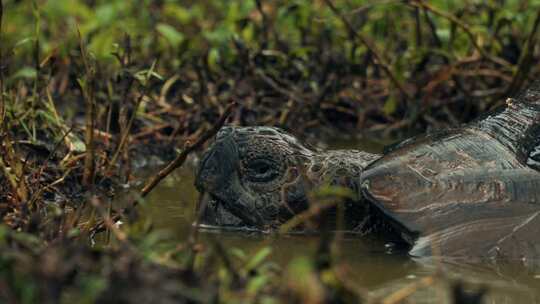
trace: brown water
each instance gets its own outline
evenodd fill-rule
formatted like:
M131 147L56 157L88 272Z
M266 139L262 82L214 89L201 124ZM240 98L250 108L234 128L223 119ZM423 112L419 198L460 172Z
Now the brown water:
M353 281L361 288L367 289L375 296L387 295L436 272L442 271L447 279L437 281L436 285L418 290L411 298L413 303L443 303L448 302L449 285L456 280L463 280L471 284L472 288L486 286L490 289L485 303L540 303L540 269L526 269L516 265L471 264L466 261L442 262L432 258L418 259L388 252L383 243L351 237L345 237L337 243L339 263L347 264L352 270L349 279ZM194 187L194 167L188 165L178 170L166 179L150 194L141 208L141 214L151 221L156 230L163 230L180 242L185 241L191 229L198 194ZM301 256L314 256L319 240L315 235L267 235L211 231L201 231L200 235L203 241L216 234L225 248L238 247L248 254L256 252L263 247L269 246L273 249L270 259L279 264L285 266L294 258ZM347 141L332 143L332 148L350 148L354 146L369 151L376 152L380 151L380 144L369 142L358 143Z

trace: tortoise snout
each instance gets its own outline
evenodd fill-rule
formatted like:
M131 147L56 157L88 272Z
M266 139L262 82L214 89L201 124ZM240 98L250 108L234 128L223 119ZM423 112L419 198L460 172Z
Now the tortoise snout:
M218 141L222 140L222 139L233 135L235 127L231 126L224 126L220 128L216 135L216 141Z
M195 185L200 192L204 191L212 191L226 186L229 178L235 171L238 160L238 151L232 135L232 127L224 127L219 132L217 136L216 141L203 156L196 177Z
M215 176L217 169L217 163L213 154L213 150L208 150L203 156L197 171L196 176L195 182L195 186L199 192L203 192L206 188L205 186L209 177Z

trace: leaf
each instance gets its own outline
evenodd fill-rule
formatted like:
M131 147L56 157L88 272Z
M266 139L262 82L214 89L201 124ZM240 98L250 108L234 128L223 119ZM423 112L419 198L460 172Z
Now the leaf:
M111 53L114 51L114 47L115 39L113 30L109 29L110 30L100 30L92 39L88 47L88 51L94 54L98 57L104 58L111 57Z
M247 257L244 251L238 248L233 248L231 249L230 250L230 254L243 261L244 261L248 258Z
M77 80L76 80L80 87L83 91L86 90L86 80L82 78L77 78Z
M163 10L164 14L165 14L174 18L180 22L181 23L185 24L191 21L191 20L196 14L192 11L192 7L189 10L183 7L176 5L178 4L167 3L166 5L165 3Z
M259 303L264 304L277 304L281 302L276 299L272 298L269 296L262 296L259 301Z
M346 198L354 198L354 194L351 190L351 189L345 187L334 185L324 185L315 191L314 190L314 195L317 197L325 197Z
M48 121L52 123L58 124L58 123L56 119L52 114L42 110L37 110L39 111L36 111L37 116L39 116L43 117Z
M306 257L298 257L291 261L287 268L287 274L292 278L299 278L307 276L313 273L314 271L313 263Z
M20 232L16 232L9 235L16 241L24 244L30 248L37 251L41 248L43 244L42 240L38 237L34 235L28 233Z
M267 285L270 280L270 277L265 275L260 275L250 280L246 288L248 293L255 295L264 287Z
M110 4L101 5L97 8L95 16L96 20L98 23L100 27L102 27L110 24L114 22L117 17L119 9L119 7L113 3L108 3Z
M185 38L184 34L176 30L173 26L164 23L160 23L156 25L156 29L160 34L166 38L173 47L176 47L185 40Z
M217 68L220 57L220 53L219 52L216 48L213 48L209 51L208 56L208 60L209 66L213 69Z
M86 146L84 142L78 137L73 133L70 133L68 136L70 143L70 145L69 150L73 152L82 153L86 152Z
M35 39L32 37L29 37L22 39L17 42L13 47L13 49L15 49L26 44L32 43Z
M35 79L37 75L37 71L34 68L30 67L23 67L14 74L11 78L14 79L26 78L27 79Z
M260 250L250 259L246 265L246 269L249 271L254 269L260 265L271 253L272 251L270 247L265 247Z
M107 281L103 278L98 276L92 275L87 276L82 276L79 282L79 291L81 292L80 297L76 302L85 303L95 303L98 298L103 290L107 287Z
M446 28L438 28L436 31L436 33L439 38L440 39L445 42L448 42L450 38L450 29Z
M394 97L389 97L385 103L383 107L383 112L387 115L389 115L394 114L397 108L397 103Z
M74 238L80 236L81 232L79 228L70 228L67 234L68 239L69 238Z
M164 80L163 76L162 76L156 72L155 71L156 60L154 60L150 68L141 70L134 74L134 77L139 81L145 86L146 86L149 80L153 77L163 81Z

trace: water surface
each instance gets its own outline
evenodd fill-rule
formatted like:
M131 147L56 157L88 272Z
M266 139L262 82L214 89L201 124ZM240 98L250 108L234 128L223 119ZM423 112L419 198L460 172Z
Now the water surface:
M490 290L486 303L540 303L540 270L524 268L518 265L496 265L472 263L465 261L441 261L431 258L419 259L393 253L383 243L356 237L345 236L337 243L339 263L349 266L350 279L360 287L367 289L375 296L385 296L425 277L442 271L449 280L438 280L434 286L420 290L412 296L412 303L447 303L449 286L455 280L463 280L475 287L487 286ZM155 229L165 231L180 243L186 240L192 228L198 194L194 187L194 165L186 165L164 180L147 198L141 209L141 214L152 222ZM272 248L271 260L285 267L293 259L300 256L314 256L320 239L315 235L268 235L202 230L200 236L203 242L216 235L225 248L239 247L248 254L257 252L261 248L268 246ZM328 145L334 148L351 148L355 147L372 152L380 152L381 144L370 141L337 141Z

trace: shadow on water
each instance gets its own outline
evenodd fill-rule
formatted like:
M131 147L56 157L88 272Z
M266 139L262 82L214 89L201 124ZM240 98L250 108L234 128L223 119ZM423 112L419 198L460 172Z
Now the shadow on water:
M462 279L476 287L486 286L490 289L486 303L540 303L540 269L526 269L517 265L472 264L467 261L442 262L429 258L417 259L389 252L383 243L372 240L367 240L351 237L344 237L339 243L339 262L349 265L351 280L361 287L371 291L374 296L383 296L398 290L420 278L442 271L451 280L437 283L436 288L426 288L416 293L413 298L413 303L440 303L441 298L448 298L449 283ZM156 230L161 230L180 242L185 241L190 233L198 194L194 187L194 165L186 165L164 180L147 198L140 211L145 220L150 220ZM314 256L320 239L315 235L267 235L209 230L201 230L200 238L206 243L218 233L219 240L225 248L241 248L246 254L251 254L266 246L272 247L272 261L284 267L294 258L300 256ZM349 148L358 147L371 152L380 152L381 145L373 142L364 142L360 145L356 142L344 141L330 144L331 148Z

